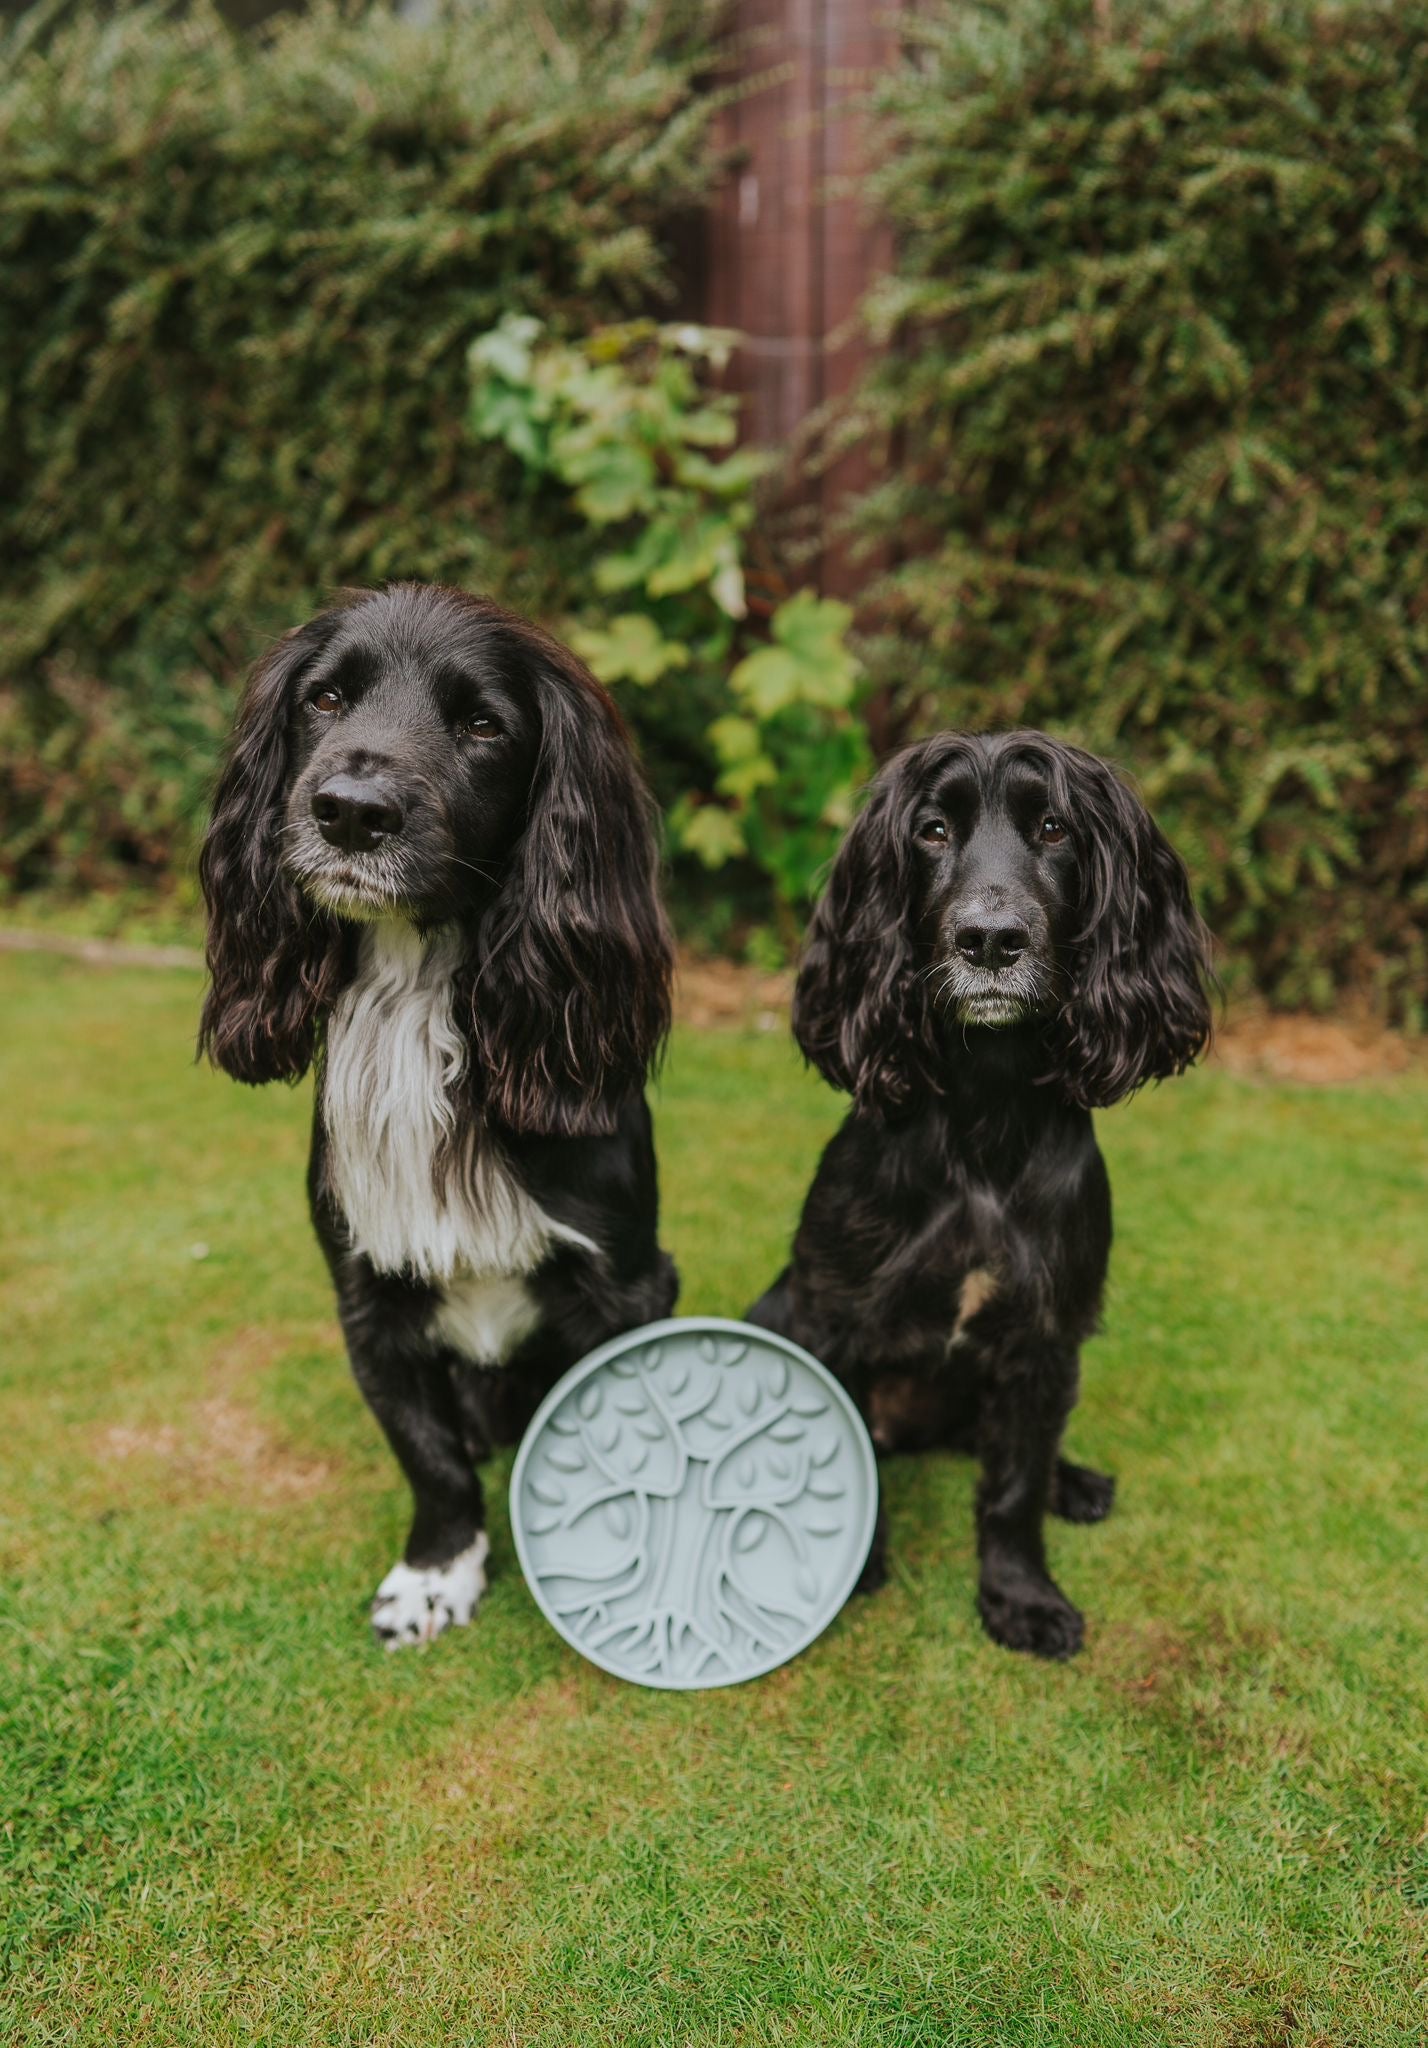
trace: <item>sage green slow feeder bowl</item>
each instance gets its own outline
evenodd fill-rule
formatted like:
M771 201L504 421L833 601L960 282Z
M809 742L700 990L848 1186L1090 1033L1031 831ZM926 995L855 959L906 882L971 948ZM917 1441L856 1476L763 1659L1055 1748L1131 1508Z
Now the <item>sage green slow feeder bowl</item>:
M531 1591L553 1628L582 1655L613 1675L653 1688L692 1689L733 1684L768 1673L800 1653L830 1624L853 1589L870 1550L879 1505L874 1447L850 1399L826 1368L794 1343L750 1325L710 1317L647 1324L595 1350L562 1377L538 1410L520 1446L511 1479L511 1519L519 1560Z

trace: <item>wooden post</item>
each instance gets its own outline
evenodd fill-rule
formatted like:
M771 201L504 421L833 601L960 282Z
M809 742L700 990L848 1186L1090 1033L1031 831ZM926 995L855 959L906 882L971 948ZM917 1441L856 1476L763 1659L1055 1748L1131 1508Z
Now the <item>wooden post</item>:
M848 390L864 367L865 350L857 337L832 350L828 339L846 322L870 281L889 264L890 236L871 215L858 181L866 164L866 124L856 104L896 53L895 0L733 0L729 24L736 82L744 88L723 115L723 141L743 156L718 203L711 230L703 313L711 323L739 329L746 338L732 371L732 384L745 398L745 436L758 445L785 445L814 408ZM854 597L867 571L855 569L827 535L844 495L868 481L864 459L851 456L808 492L821 543L810 576L826 591Z

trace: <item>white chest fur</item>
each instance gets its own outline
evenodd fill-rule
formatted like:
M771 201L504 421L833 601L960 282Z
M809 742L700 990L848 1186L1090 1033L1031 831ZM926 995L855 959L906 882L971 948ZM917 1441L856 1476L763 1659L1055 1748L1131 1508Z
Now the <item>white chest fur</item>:
M465 1068L468 1047L451 1014L452 974L459 958L456 940L444 934L424 939L406 924L388 919L363 931L358 972L334 1007L328 1023L322 1111L328 1140L328 1179L355 1246L382 1272L406 1272L437 1287L442 1297L432 1317L435 1330L469 1357L499 1364L534 1326L539 1313L525 1281L559 1239L597 1250L587 1237L549 1217L521 1187L496 1149L458 1110L454 1092Z

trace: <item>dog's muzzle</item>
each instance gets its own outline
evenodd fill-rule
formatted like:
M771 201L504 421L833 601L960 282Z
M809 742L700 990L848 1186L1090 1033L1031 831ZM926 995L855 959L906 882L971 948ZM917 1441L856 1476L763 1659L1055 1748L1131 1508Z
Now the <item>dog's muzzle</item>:
M1015 1024L1046 1009L1051 981L1045 954L1044 920L994 905L974 905L961 910L951 919L950 943L938 982L938 997L954 1014L959 1024L996 1028Z

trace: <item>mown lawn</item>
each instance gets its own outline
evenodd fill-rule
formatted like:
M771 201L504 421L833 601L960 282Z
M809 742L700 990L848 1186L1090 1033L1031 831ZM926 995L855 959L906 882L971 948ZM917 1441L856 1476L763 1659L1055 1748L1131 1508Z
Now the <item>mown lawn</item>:
M421 1654L385 1657L368 1642L364 1608L404 1531L403 1487L348 1379L301 1201L307 1094L246 1092L187 1064L198 984L185 973L106 972L36 958L0 959L3 1233L0 1237L0 1784L5 2042L692 2044L1373 2044L1416 2040L1428 2010L1428 1511L1428 1080L1334 1090L1271 1088L1210 1071L1102 1119L1120 1222L1107 1334L1090 1349L1072 1449L1120 1474L1120 1506L1102 1529L1053 1531L1056 1569L1091 1617L1088 1651L1066 1669L1012 1658L984 1640L972 1614L971 1467L935 1456L885 1468L896 1573L790 1668L745 1688L680 1697L627 1688L579 1662L542 1623L516 1571L504 1517L504 1465L492 1473L496 1581L476 1625ZM668 1241L684 1265L686 1309L737 1313L779 1260L810 1166L838 1108L775 1032L678 1038L659 1100Z

